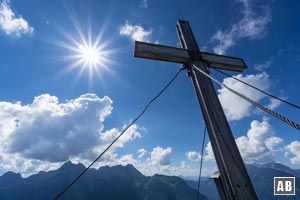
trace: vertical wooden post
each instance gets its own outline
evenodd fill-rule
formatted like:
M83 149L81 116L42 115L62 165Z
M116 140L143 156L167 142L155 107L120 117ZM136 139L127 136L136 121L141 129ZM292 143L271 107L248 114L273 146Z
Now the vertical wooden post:
M235 141L221 105L212 83L210 79L194 69L194 65L207 73L207 68L205 67L203 62L199 59L200 51L189 24L187 21L179 20L176 26L179 37L183 48L189 50L191 61L187 67L192 80L193 84L202 112L207 128L215 158L219 169L221 181L223 184L227 199L242 200L256 200L257 197L249 177Z

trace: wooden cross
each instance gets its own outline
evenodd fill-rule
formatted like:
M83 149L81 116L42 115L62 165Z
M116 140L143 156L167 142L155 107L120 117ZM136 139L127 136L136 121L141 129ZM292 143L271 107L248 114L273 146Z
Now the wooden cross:
M178 48L154 44L136 41L134 56L144 58L180 63L185 65L192 80L193 84L202 112L206 125L214 154L220 174L215 181L221 199L248 200L255 200L257 197L233 136L223 110L213 85L210 79L195 69L195 67L203 71L208 73L206 63L211 67L220 69L231 70L240 72L247 68L242 58L231 57L203 52L200 51L188 21L179 20L176 26L177 31L181 44L183 48Z

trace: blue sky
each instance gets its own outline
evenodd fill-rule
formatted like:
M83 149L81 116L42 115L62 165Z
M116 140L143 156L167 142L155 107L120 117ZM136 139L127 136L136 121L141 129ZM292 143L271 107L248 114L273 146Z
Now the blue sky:
M89 164L140 111L146 104L168 81L181 68L179 64L143 59L133 57L134 40L138 40L179 47L180 45L175 28L178 19L189 20L201 50L216 53L242 57L248 65L248 69L242 74L230 73L247 82L296 104L300 104L299 91L300 35L300 3L296 0L287 2L279 1L226 0L206 1L163 1L151 0L109 1L104 0L92 1L71 0L67 1L0 0L0 53L1 57L0 74L0 175L10 170L19 172L26 176L41 170L47 171L58 167L67 160ZM204 124L191 82L184 72L147 112L113 147L96 166L132 163L145 174L158 173L189 176L197 176L199 163ZM300 147L299 132L271 116L257 109L232 94L225 89L215 85L220 99L245 162L252 163L280 162L294 168L300 168ZM299 110L271 99L212 70L212 75L223 81L225 84L298 123L300 118ZM208 176L216 169L210 145L207 139L204 158L204 174Z

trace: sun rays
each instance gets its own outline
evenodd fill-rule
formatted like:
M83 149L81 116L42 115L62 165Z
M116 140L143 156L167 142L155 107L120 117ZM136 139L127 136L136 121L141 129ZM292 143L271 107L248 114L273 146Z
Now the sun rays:
M102 76L104 72L114 73L111 66L115 61L109 58L114 53L118 52L118 49L109 49L108 46L110 44L110 40L104 41L102 36L105 31L105 27L103 27L97 32L92 29L90 24L79 20L74 13L68 12L70 18L73 26L73 30L68 30L60 25L55 26L55 30L60 33L59 39L51 38L45 39L52 44L61 48L60 52L64 52L55 58L55 60L64 64L63 72L67 73L71 71L76 71L77 75L75 80L77 81L84 76L88 75L89 86L90 90L93 86L94 78L98 78L101 81Z

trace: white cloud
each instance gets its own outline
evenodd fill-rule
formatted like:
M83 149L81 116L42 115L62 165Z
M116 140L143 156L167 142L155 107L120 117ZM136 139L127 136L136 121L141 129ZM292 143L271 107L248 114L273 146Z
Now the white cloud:
M300 164L300 142L298 141L294 141L292 142L288 145L284 147L287 152L286 153L286 157L288 154L292 154L293 156L290 160L292 164Z
M218 90L218 96L227 117L229 121L239 120L243 118L252 114L253 106L248 102L242 99L225 88L223 87ZM259 92L254 89L247 86L246 85L231 78L225 78L223 81L224 84L236 91L246 96L255 101L259 101L265 97L265 95ZM261 90L268 91L271 86L271 81L269 78L268 74L264 73L253 75L248 75L244 76L241 74L234 76L236 78L248 83L261 89ZM279 105L278 102L272 100L269 106L273 108Z
M201 160L201 154L195 151L189 151L185 154L188 159L192 161L197 161L197 162Z
M208 142L207 147L206 145L205 152L208 154L204 155L204 160L207 161L215 161L215 159L213 151L211 144L211 142Z
M228 33L224 33L220 30L219 30L212 36L212 40L218 41L219 44L213 48L213 51L218 54L225 54L228 48L229 48L235 44L235 40L233 32L235 32L232 30Z
M104 121L110 115L113 108L111 99L107 96L100 98L95 94L85 94L75 99L60 103L57 97L48 94L44 94L34 98L33 102L27 105L23 105L19 102L14 103L8 102L0 102L0 147L1 161L0 168L10 170L17 169L29 174L26 170L34 167L33 163L48 168L60 162L71 160L88 162L96 158L120 132L118 129L104 130ZM134 124L111 148L102 159L102 161L109 161L117 158L116 149L123 147L126 143L142 136L139 132L140 128Z
M99 98L96 94L85 94L73 99L61 103L58 98L47 94L36 96L31 104L24 105L20 102L0 102L0 175L9 170L21 173L24 177L40 171L47 171L56 169L66 160L71 160L76 163L80 162L86 165L90 164L103 150L120 132L116 127L109 130L104 130L104 123L106 119L112 113L112 100L108 97ZM196 176L198 173L198 167L194 168L184 162L179 164L171 165L171 159L172 147L163 148L158 146L148 152L145 148L138 149L137 159L133 154L122 154L118 155L118 148L124 147L125 143L141 137L140 131L145 129L134 124L93 167L97 168L104 165L128 164L132 164L143 173L147 175L152 175L157 173L171 175ZM208 175L212 173L211 169L203 169L203 174Z
M173 149L169 147L165 149L162 149L164 148L157 146L159 147L153 148L153 151L151 153L151 160L154 164L165 165L170 165L170 157L172 150Z
M214 163L215 159L213 151L211 144L211 142L208 142L205 148L205 154L203 156L203 161L213 161ZM185 154L188 159L192 161L197 161L197 162L201 160L201 154L195 151L189 151Z
M19 103L0 102L1 130L2 134L1 143L4 144L4 151L8 153L16 153L26 158L46 160L53 162L68 160L70 156L78 155L96 145L100 139L99 134L104 128L103 123L104 119L111 113L112 107L112 102L109 97L99 98L94 94L85 94L76 99L63 103L59 103L57 97L47 94L36 96L31 104L23 106Z
M138 152L138 158L142 158L147 152L147 150L143 148L141 149L139 149Z
M149 38L152 32L152 29L148 30L148 31L143 28L142 26L138 25L131 25L127 20L125 24L120 29L119 33L120 35L124 35L130 37L132 40L141 41L149 42Z
M273 148L276 147L283 142L283 139L275 136L271 136L273 137L266 138L265 142L266 146L269 150L275 151L277 151Z
M124 134L119 140L115 142L114 146L117 147L123 147L125 142L135 140L133 139L141 138L141 134L138 132L140 128L135 124L133 124ZM120 130L114 128L100 134L101 141L105 144L109 144L120 134ZM125 128L124 126L123 129Z
M12 171L16 172L21 173L23 177L26 177L34 173L38 173L40 171L47 171L56 169L62 164L58 163L50 163L46 161L43 161L31 159L26 159L14 154L13 155L0 152L1 153L0 158L0 175L3 174L8 171Z
M193 167L186 163L186 162L182 161L179 165L172 166L174 165L168 166L161 166L159 167L155 166L151 167L156 171L154 171L150 174L158 173L157 172L160 174L163 174L175 176L192 177L197 177L198 179L199 171L199 167ZM202 169L202 176L206 176L208 177L212 175L215 170L216 172L217 168L218 167L214 166L212 167L208 167L210 168L204 167Z
M133 154L126 154L122 156L118 161L119 164L123 165L132 164L136 163L135 158L134 160Z
M270 98L270 103L267 105L265 106L268 108L272 110L273 110L279 107L282 103L282 102L276 99L272 98L271 100ZM282 99L286 99L284 97L280 97Z
M173 148L169 147L164 149L160 147L155 147L157 148L153 148L152 153L144 154L149 156L144 159L138 157L136 159L133 154L128 154L118 155L114 154L114 158L111 160L105 160L102 162L95 163L94 168L98 168L101 166L108 165L112 166L121 164L122 165L132 164L142 173L147 176L151 176L155 174L164 174L166 175L192 177L198 176L199 172L199 167L193 167L183 161L178 164L171 165L170 159L171 149ZM210 176L216 169L216 167L205 168L204 166L202 173L205 176ZM145 148L139 152L148 152ZM87 162L85 162L86 165L91 163ZM81 162L84 160L78 160ZM158 155L160 153L163 155Z
M217 45L213 48L214 52L220 54L224 54L231 46L235 45L236 41L242 38L256 38L263 37L265 34L267 25L271 20L271 16L270 11L268 7L260 7L261 10L255 9L253 4L252 4L251 0L237 0L235 1L241 3L243 8L242 11L242 18L234 24L232 26L229 30L225 31L219 30L212 36L212 40L217 42ZM260 13L257 12L260 11Z
M241 154L245 162L252 163L264 163L273 161L275 157L275 151L274 147L278 146L283 140L278 137L274 137L274 131L267 118L263 118L262 122L255 120L251 122L250 128L247 133L247 136L243 136L236 139L236 142L239 148Z
M243 160L248 163L264 163L273 161L275 157L275 153L281 149L278 146L284 141L281 138L274 136L274 131L267 118L263 118L262 123L256 120L252 121L252 122L246 136L242 136L236 139L236 142ZM215 161L215 160L212 148L210 141L205 148L206 153L204 156L204 161ZM299 155L300 157L300 150Z
M11 8L9 4L10 4L10 1L8 0L2 0L4 1L0 2L0 28L8 35L13 36L20 37L24 34L32 33L33 31L34 30L22 16L17 16Z
M255 63L254 68L259 71L264 71L264 70L269 68L272 64L273 62L273 58L270 58L264 62L260 64L256 64Z
M135 159L132 154L124 154L126 155L122 155L119 159L115 159L115 163L109 163L113 165L119 164L123 165L132 164L141 172L145 175L150 176L154 175L155 174L162 174L175 176L194 177L198 176L199 172L199 168L197 167L193 167L188 164L184 161L183 160L180 164L174 165L161 165L151 160L151 155L145 160ZM211 167L209 168L203 168L202 173L202 175L206 176L210 176L213 172L217 170L216 167Z

